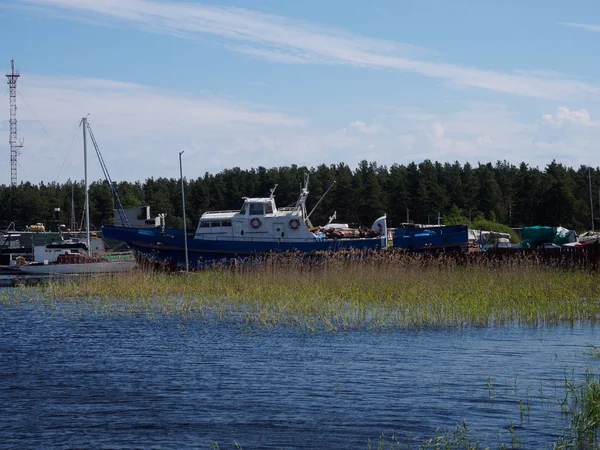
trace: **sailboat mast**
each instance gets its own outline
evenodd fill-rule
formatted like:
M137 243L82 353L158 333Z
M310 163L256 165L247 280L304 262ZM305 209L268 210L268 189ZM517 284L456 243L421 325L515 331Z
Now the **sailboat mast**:
M72 196L71 215L71 221L70 228L72 232L75 232L76 228L75 210L74 195L74 184L73 182L71 186L72 188Z
M89 201L88 188L87 165L87 147L86 136L87 120L85 117L82 119L83 131L83 137L84 159L84 178L85 200L85 212L86 234L86 240L87 250L88 256L91 256L90 235L89 212Z

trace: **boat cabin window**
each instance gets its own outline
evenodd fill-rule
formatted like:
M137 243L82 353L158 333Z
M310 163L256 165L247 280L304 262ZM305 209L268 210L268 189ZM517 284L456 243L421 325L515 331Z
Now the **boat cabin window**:
M265 214L272 214L273 212L273 208L271 203L265 203Z
M230 220L225 220L221 221L215 220L211 220L213 221L201 221L200 223L200 227L202 228L215 227L231 227L232 225L232 221Z
M241 215L245 215L247 210L247 204L245 201L241 208L240 213Z
M254 215L264 215L264 204L262 203L250 203L249 213L251 216Z

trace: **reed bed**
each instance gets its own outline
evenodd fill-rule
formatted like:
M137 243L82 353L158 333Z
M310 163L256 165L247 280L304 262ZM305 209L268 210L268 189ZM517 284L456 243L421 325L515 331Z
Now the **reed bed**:
M505 450L522 448L520 433L530 423L531 403L537 404L536 413L546 411L549 427L556 427L556 439L552 442L537 442L535 448L541 448L557 450L600 450L599 430L600 426L600 376L592 369L587 369L581 381L565 377L564 386L561 390L562 397L549 398L540 392L540 396L530 395L528 389L526 403L519 401L520 414L513 419L507 416L507 425L497 432L498 443L494 445L490 435L482 435L469 428L465 419L450 429L436 428L432 437L405 436L381 434L376 441L368 440L367 450L400 450L404 449L433 450L458 449L465 450ZM557 413L560 408L560 420L554 424L550 416Z
M82 278L75 281L53 282L39 288L20 288L17 294L2 294L0 301L13 302L17 299L57 305L82 305L104 314L134 314L179 316L184 319L229 320L266 327L295 326L310 330L384 330L429 327L460 327L517 324L536 326L560 323L593 322L600 316L600 285L597 272L544 264L533 258L523 256L510 259L496 260L468 255L446 256L413 255L404 253L370 254L352 252L344 254L318 255L310 258L300 255L276 255L241 263L221 265L187 274L143 270L111 276Z

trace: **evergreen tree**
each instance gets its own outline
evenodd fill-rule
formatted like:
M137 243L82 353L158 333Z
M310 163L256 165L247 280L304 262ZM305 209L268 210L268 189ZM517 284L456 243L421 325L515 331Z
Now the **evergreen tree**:
M552 161L543 171L523 163L516 167L505 161L481 164L476 169L466 162L462 168L459 162L442 164L426 160L418 164L380 166L375 162L362 161L354 171L344 163L327 166L323 164L313 168L290 166L244 170L237 167L185 181L187 226L195 226L201 214L208 210L240 209L243 196L266 197L275 184L277 204L281 207L293 205L298 197L305 173L311 173L307 206L309 212L335 179L336 184L316 210L311 218L314 224L324 224L335 210L339 221L368 225L381 214L386 213L391 227L407 220L407 209L412 222L435 222L439 211L444 217L445 223L483 216L511 225L561 225L581 232L591 227L589 175L592 180L592 201L596 223L600 223L600 210L597 204L600 185L600 170L581 166L577 170ZM23 182L17 186L0 186L0 227L5 228L13 221L18 229L40 222L51 228L56 227L54 209L60 207L60 223L70 224L72 195L74 195L77 226L82 222L84 204L83 181L69 182L63 184ZM121 182L116 185L123 206L127 208L149 205L153 214L167 213L167 226L183 225L180 183L178 178L150 178L142 182ZM113 221L113 199L108 185L102 181L92 183L89 188L91 221L95 228Z
M479 185L475 171L468 162L463 166L462 181L464 196L464 206L463 208L466 216L471 220L474 218L478 211L478 207Z
M494 170L491 163L484 165L479 165L478 172L479 183L478 200L478 209L483 212L486 218L491 218L493 212L494 217L504 217L504 211L501 190L496 180Z

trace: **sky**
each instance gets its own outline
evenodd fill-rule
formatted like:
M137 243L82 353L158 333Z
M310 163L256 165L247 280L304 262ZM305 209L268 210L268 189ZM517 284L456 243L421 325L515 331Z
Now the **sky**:
M478 164L505 160L516 165L522 162L542 169L553 160L576 168L582 165L600 166L600 61L596 55L600 40L600 0L371 0L303 0L189 1L169 0L1 0L0 9L0 68L8 74L12 58L20 72L17 97L19 139L25 140L18 159L18 181L53 182L84 179L81 118L87 116L112 180L142 181L151 177L179 178L179 151L185 177L192 178L234 167L248 168L347 163L353 168L363 159L385 166L426 160ZM9 88L5 83L0 95L0 163L0 184L10 184L9 115ZM99 181L103 174L92 147L88 147L88 178Z

